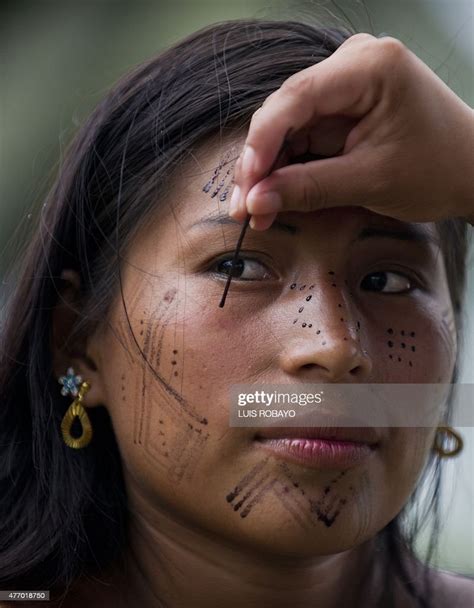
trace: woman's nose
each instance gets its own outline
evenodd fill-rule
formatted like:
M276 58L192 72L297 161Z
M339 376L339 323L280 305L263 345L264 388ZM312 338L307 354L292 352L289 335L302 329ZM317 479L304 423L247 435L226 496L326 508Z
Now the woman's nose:
M322 342L305 337L303 341L296 341L281 353L281 368L287 373L308 382L339 382L344 383L368 381L372 368L372 362L366 353L362 351L357 341L351 337L344 341L342 337L332 336Z
M361 345L361 326L360 321L353 319L346 306L341 305L340 293L335 300L333 291L328 298L321 294L313 299L320 300L311 317L311 323L299 322L292 327L291 334L286 341L285 348L280 354L280 366L286 373L308 382L334 382L347 383L368 381L373 366L371 358Z

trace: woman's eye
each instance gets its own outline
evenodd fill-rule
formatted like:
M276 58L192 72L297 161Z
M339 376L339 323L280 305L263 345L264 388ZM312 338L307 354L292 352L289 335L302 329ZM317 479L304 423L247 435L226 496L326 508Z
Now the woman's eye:
M391 272L376 272L368 275L361 281L361 288L371 291L375 291L385 293L398 293L410 291L412 288L412 281L407 277L401 274L395 272Z
M264 264L254 259L241 257L237 259L233 266L232 262L232 258L221 260L214 265L215 272L226 275L227 276L232 273L232 277L241 280L262 280L272 278L272 275Z

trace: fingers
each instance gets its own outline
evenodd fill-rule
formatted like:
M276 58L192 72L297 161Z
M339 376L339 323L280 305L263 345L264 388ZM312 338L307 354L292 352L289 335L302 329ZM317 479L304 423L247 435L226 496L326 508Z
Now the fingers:
M262 107L257 110L252 117L247 138L241 156L241 162L236 169L235 180L239 187L241 196L245 197L249 188L267 175L288 133L295 132L311 123L315 116L326 116L351 109L360 98L363 92L368 99L365 88L368 84L361 81L361 69L354 57L354 51L347 52L349 40L353 46L368 38L375 40L371 35L352 36L329 58L295 74L286 80L281 87L267 98ZM359 114L368 108L357 108Z
M325 208L350 205L361 205L368 206L377 202L377 184L372 173L368 169L371 165L370 157L353 154L305 163L289 165L274 172L251 189L247 197L247 212L251 214L255 225L260 227L269 222L259 224L258 218L271 218L270 226L276 213L293 210L307 212ZM364 171L362 165L366 165Z
M271 226L277 215L276 213L267 214L252 216L249 223L252 229L261 231L265 230Z
M286 80L280 88L268 97L263 105L252 117L246 141L234 174L234 180L237 187L234 192L233 203L229 211L230 215L238 220L246 216L246 199L250 189L267 176L285 140L290 135L311 127L324 117L340 115L353 119L361 118L371 110L379 101L388 63L396 59L402 44L391 38L378 39L368 34L358 34L345 41L337 51L327 59L295 74ZM336 193L330 200L338 200Z

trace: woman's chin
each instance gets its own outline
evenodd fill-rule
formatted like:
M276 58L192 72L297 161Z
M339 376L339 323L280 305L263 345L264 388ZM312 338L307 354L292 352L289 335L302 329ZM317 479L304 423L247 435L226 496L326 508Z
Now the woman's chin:
M306 558L335 554L352 548L367 540L373 531L367 531L362 535L358 512L348 510L338 515L333 521L324 515L322 519L315 513L311 512L309 508L298 510L298 504L293 504L282 510L281 505L275 502L271 505L267 502L265 508L257 509L238 526L238 541L250 545L254 554L265 553L273 557Z

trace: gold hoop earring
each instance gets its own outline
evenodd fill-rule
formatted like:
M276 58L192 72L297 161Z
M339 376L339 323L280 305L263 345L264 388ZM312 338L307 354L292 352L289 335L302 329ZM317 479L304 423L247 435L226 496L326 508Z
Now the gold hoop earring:
M66 375L59 378L59 383L63 385L61 392L64 395L72 394L75 398L63 417L61 424L61 430L64 442L71 448L78 449L85 447L90 443L93 435L92 429L89 418L85 409L82 404L85 395L90 388L90 384L82 380L82 377L75 374L73 369L69 368ZM70 433L75 417L79 418L82 428L82 434L78 437L74 437Z
M463 448L463 440L460 434L451 427L447 426L438 426L436 432L433 448L440 458L448 458L456 456ZM446 448L446 444L448 441L454 445L450 448Z

